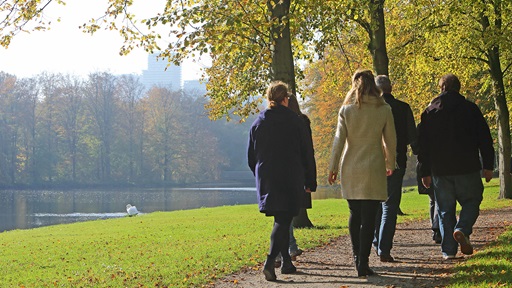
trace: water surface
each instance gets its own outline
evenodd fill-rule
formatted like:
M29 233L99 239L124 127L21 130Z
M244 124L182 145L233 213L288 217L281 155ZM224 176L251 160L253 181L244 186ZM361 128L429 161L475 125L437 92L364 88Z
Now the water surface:
M86 189L66 190L0 190L0 232L17 229L27 229L51 225L83 221L121 217L126 217L126 204L135 205L141 213L149 213L157 211L170 211L230 205L253 204L257 203L255 187L227 187L211 188L159 188L145 189L141 188L131 189L95 190ZM330 187L325 189L321 189L313 194L313 199L339 198L339 190Z

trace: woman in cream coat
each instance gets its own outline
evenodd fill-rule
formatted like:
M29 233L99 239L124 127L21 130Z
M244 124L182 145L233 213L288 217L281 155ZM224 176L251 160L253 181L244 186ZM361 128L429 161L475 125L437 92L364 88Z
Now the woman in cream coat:
M395 167L396 145L396 135L391 107L384 100L375 84L372 72L368 70L363 70L355 73L352 79L352 85L339 112L337 128L333 144L331 158L329 166L329 181L331 185L335 182L339 170L340 174L342 198L347 199L350 211L349 228L356 267L359 277L365 277L374 273L369 267L368 263L374 232L375 220L380 202L387 199L387 176L391 175Z

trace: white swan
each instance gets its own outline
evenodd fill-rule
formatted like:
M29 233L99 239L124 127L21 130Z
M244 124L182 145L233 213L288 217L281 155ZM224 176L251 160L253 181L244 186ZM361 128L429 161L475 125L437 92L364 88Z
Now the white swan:
M126 207L127 212L129 217L137 215L139 213L136 207L137 206L132 206L131 204L127 204Z

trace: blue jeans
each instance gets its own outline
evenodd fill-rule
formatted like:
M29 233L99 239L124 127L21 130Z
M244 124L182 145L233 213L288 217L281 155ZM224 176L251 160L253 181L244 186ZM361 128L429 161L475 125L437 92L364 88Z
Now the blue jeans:
M389 255L392 248L393 240L396 228L397 217L402 195L402 183L405 172L405 169L400 168L394 170L392 175L387 177L387 189L388 197L386 201L381 203L380 211L377 213L375 231L373 243L377 250L379 255Z
M439 225L438 210L436 202L435 197L433 190L428 194L429 197L429 201L430 211L429 211L431 223L432 231L437 232L440 230Z
M461 230L468 238L472 233L472 229L479 215L479 207L483 197L483 185L480 172L475 172L467 174L450 176L438 176L432 175L432 183L438 207L438 212L440 228L442 239L441 247L444 255L457 255L458 245L452 234L456 230ZM456 209L457 201L461 207L458 222L456 216Z
M289 251L290 253L298 251L298 247L295 236L294 235L293 220L291 226L290 224L289 232L290 236L289 247Z

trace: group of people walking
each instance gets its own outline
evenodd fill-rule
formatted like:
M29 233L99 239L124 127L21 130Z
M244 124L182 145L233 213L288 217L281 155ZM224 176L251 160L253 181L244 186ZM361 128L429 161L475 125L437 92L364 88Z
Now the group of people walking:
M440 95L433 99L421 115L421 122L416 126L410 106L392 95L391 80L385 75L374 76L370 70L359 70L352 76L352 86L339 110L336 128L328 170L328 181L332 186L339 178L342 197L347 200L350 213L348 224L357 277L366 277L375 273L368 263L372 246L382 262L395 262L391 254L402 191L402 182L406 168L408 144L418 157L417 170L422 189L431 193L431 200L439 219L438 232L434 231L434 240L438 236L443 259L455 258L460 244L462 254L472 254L473 250L469 238L478 215L483 192L483 186L480 172L483 167L483 177L489 182L494 168L494 150L489 128L479 108L460 94L460 82L454 74L445 75L439 80ZM276 80L269 86L266 94L269 106L261 112L251 127L248 148L248 163L255 176L260 212L274 217L274 225L271 233L270 250L263 268L265 280L276 281L275 260L281 254L281 273L288 274L296 272L289 249L292 220L305 205L305 196L317 189L316 166L309 119L299 111L288 108L291 99L296 100L285 83ZM457 202L462 206L458 221L456 215Z

